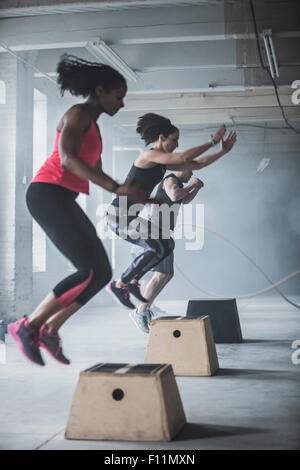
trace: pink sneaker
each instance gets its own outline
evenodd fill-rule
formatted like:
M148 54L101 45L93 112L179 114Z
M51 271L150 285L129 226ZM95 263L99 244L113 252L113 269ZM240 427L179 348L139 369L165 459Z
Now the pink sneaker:
M26 315L23 318L15 322L8 325L7 329L14 339L22 352L26 358L38 365L44 366L45 364L42 358L39 348L39 330L32 328L28 323L28 319Z
M40 347L44 349L55 359L60 363L68 365L71 361L65 357L62 351L61 339L58 334L52 334L47 331L46 325L43 325L40 330L39 337L39 343Z

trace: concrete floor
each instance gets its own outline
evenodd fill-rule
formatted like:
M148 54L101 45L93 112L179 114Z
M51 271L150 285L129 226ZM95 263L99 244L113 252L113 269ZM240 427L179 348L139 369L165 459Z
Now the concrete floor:
M292 342L300 339L300 311L279 298L239 301L238 306L244 342L240 344L216 344L220 367L216 375L211 377L176 377L188 423L172 442L78 441L64 439L64 431L79 372L99 362L120 362L143 363L148 338L134 326L128 316L128 312L123 307L97 309L86 307L71 319L61 330L66 355L73 359L70 366L62 366L43 352L47 365L44 369L25 361L14 344L6 343L6 364L0 364L0 424L0 449L83 450L105 449L114 450L147 449L151 450L204 449L300 449L300 366L292 363ZM159 306L172 315L185 315L187 302L158 302Z

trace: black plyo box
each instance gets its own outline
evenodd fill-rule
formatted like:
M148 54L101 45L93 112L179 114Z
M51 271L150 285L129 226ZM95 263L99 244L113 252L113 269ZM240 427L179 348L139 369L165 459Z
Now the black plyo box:
M166 364L139 364L117 363L99 363L83 371L85 372L92 373L118 373L118 371L123 370L125 374L153 374L160 373L164 369L166 369ZM126 367L129 370L125 371Z
M216 300L200 299L193 299L189 301L186 316L188 318L198 318L204 315L208 315L210 318L215 343L240 343L243 341L239 317L236 303L236 299L220 299Z

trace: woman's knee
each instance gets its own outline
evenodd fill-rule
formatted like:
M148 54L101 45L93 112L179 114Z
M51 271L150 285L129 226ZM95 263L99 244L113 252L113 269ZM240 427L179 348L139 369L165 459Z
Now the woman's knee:
M108 260L105 263L101 262L97 264L98 265L93 268L93 281L99 286L99 290L104 287L111 281L112 277L112 271L111 266Z
M174 275L170 274L159 272L155 272L155 278L159 284L164 284L168 283L173 276Z
M109 264L106 269L105 275L104 276L104 280L106 286L112 279L112 274L113 276L112 270L110 264Z
M174 241L171 237L170 239L166 239L152 240L152 243L148 245L147 249L145 249L144 254L145 255L146 255L148 251L152 253L154 257L158 259L158 260L162 260L170 254L171 254L174 249L175 243Z
M172 238L164 240L163 247L163 257L165 257L169 255L173 252L175 245L175 243L173 239Z
M168 240L169 244L170 252L172 252L174 250L175 246L175 242L173 238L171 238Z
M110 264L108 263L105 268L106 269L102 269L101 276L101 280L103 284L103 287L109 283L111 281L112 277L112 270Z

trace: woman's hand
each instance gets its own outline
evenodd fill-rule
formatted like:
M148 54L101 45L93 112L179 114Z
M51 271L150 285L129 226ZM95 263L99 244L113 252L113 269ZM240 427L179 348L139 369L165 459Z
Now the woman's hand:
M192 182L190 183L193 184L198 190L201 189L204 185L204 183L198 178L193 178Z
M211 136L215 143L216 143L220 142L223 138L226 132L226 126L224 125L222 125L214 135L211 135Z
M231 150L234 145L236 141L237 137L236 133L231 131L225 140L222 137L220 144L220 150L225 153L227 153Z

